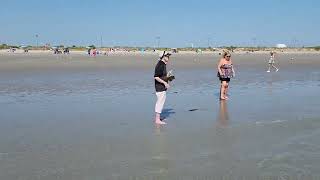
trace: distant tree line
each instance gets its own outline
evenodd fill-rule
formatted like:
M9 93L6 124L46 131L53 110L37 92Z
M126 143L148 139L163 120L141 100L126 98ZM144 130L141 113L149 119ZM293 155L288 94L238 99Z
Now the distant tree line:
M0 47L0 49L6 49L15 48L19 48L18 46L3 44L1 44Z

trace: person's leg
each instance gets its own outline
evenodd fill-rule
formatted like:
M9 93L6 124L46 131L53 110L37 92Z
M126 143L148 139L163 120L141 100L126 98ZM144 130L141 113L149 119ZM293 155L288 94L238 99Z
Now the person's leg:
M156 112L155 119L155 123L158 124L166 124L165 122L161 121L160 116L166 99L166 91L162 91L164 92L156 92L157 100L155 107L155 114Z
M270 72L271 66L270 62L268 65L268 69L267 72Z
M272 63L272 67L276 69L276 71L280 70L273 64Z
M221 80L220 89L220 100L224 99L223 98L223 87L222 82Z
M228 97L227 94L228 96L229 83L228 81L225 81L225 90L224 95L225 99L228 99Z
M161 106L161 112L162 112L166 99L166 91L163 91L163 95L161 103L162 103ZM160 117L160 121L164 123L165 124L163 121L165 121L165 119L161 119L161 115ZM160 112L160 114L161 114L161 113Z
M220 99L223 100L225 100L225 85L226 81L221 81L220 95Z

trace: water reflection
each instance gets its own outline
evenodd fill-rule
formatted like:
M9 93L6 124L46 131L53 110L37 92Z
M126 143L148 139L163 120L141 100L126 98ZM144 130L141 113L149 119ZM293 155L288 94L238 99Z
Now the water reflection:
M218 122L218 126L221 127L227 127L229 123L229 117L227 105L227 101L222 100L221 102L220 100L219 112L217 122Z
M267 79L268 93L270 95L272 95L273 91L272 92L273 88L273 83L274 79L273 81L273 76L272 76Z
M214 155L212 155L210 160L214 167L217 175L218 176L232 175L232 169L239 166L238 158L236 154L237 150L235 138L231 127L230 126L230 118L228 108L228 101L223 100L219 102L219 110L217 116L216 123L212 139L213 144L212 144Z
M168 153L168 142L167 135L165 131L164 127L163 127L159 125L155 125L153 137L152 154L152 169L150 172L150 177L158 179L168 179L169 162Z

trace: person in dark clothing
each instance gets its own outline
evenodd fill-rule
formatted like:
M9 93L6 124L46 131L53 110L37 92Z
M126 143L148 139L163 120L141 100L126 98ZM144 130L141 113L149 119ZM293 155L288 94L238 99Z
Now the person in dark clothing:
M162 111L166 98L166 92L170 86L168 83L169 81L174 79L174 77L173 76L169 77L167 75L167 71L166 66L169 61L169 57L171 56L171 53L164 51L160 56L160 58L155 68L154 78L155 84L155 88L156 92L157 100L155 107L155 123L158 124L162 125L166 124L162 119L161 121L160 116L162 112Z

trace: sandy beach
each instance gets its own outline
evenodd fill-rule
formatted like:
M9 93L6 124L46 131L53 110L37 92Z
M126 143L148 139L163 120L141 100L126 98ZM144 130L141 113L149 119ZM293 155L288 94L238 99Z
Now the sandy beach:
M236 53L232 54L237 76L230 82L230 101L219 102L219 82L216 76L216 65L219 58L218 52L210 54L182 53L174 54L167 69L173 69L176 77L168 94L164 115L169 125L160 128L153 125L153 115L155 99L153 79L153 72L157 59L157 53L147 53L115 54L107 56L88 57L84 52L67 55L54 55L49 52L45 53L31 52L27 54L0 52L0 137L0 179L7 180L23 179L27 180L44 179L48 180L129 179L180 179L227 178L244 177L244 179L260 177L320 177L320 115L319 111L320 79L320 53L289 52L277 54L277 65L281 68L279 72L266 73L269 53Z

